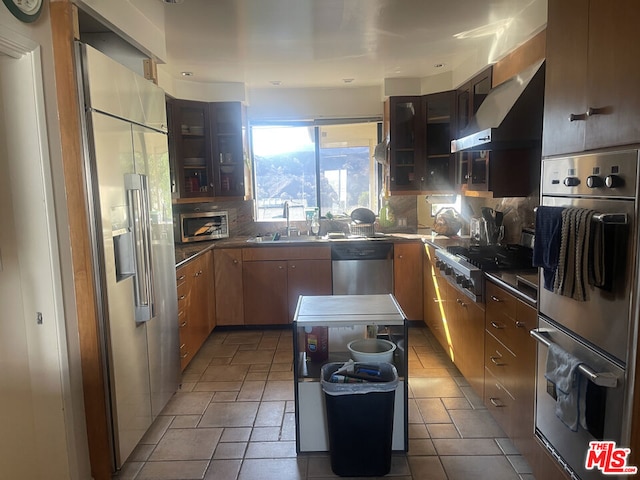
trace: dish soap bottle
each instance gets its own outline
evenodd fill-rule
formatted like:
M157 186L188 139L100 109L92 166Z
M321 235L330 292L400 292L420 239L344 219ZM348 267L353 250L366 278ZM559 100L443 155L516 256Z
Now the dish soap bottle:
M395 223L395 216L393 211L389 203L389 196L387 191L385 190L384 194L381 200L381 208L379 214L379 223L381 227L386 228L393 226Z

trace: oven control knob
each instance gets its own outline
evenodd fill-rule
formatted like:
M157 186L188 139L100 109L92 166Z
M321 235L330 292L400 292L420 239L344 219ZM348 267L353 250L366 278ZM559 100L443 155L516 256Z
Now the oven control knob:
M462 283L465 278L463 275L456 275L455 279L457 284L462 284Z
M579 185L580 183L580 179L576 177L566 177L563 182L565 186L570 187L574 187Z
M472 285L472 284L469 279L466 279L466 278L461 282L461 286L466 289L470 288Z
M617 175L612 175L605 176L605 183L606 187L611 188L618 188L623 186L624 182L623 178Z
M599 188L604 186L604 181L601 176L593 175L592 175L587 177L586 182L587 187L592 188Z
M452 272L452 268L448 266L445 266L445 267L444 271L446 275L450 275Z

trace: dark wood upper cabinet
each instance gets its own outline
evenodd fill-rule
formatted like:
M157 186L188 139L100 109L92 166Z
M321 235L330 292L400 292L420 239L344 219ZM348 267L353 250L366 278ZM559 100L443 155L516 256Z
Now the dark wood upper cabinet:
M640 52L635 31L640 21L640 11L635 0L621 0L613 3L602 0L548 0L545 106L543 133L543 155L545 156L640 143L640 130L637 126L640 122L640 65L637 59Z
M456 102L457 106L456 125L457 127L454 133L455 138L461 137L469 133L473 133L468 130L474 116L482 102L486 97L491 89L492 85L492 67L490 66L461 86L456 91Z
M389 97L389 110L390 188L391 192L408 191L419 191L424 177L423 135L424 129L422 110L422 101L420 96Z
M428 191L453 191L455 183L455 155L451 153L451 142L454 138L456 114L456 91L447 91L439 93L422 96L425 131L425 153L426 161L422 189Z
M450 145L455 127L455 92L451 91L419 96L408 96L390 97L385 110L388 114L390 145L390 189L392 193L411 193L441 191L452 191L455 180L455 167L454 158L450 152Z
M244 108L240 102L217 102L213 103L174 99L167 99L167 107L169 121L169 138L172 192L173 198L183 198L245 196L244 173L244 135L245 131Z

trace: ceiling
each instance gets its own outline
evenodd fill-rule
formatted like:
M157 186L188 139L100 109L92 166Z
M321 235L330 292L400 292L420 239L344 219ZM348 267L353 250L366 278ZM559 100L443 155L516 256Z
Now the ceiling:
M182 4L164 4L167 51L167 64L162 66L173 78L181 78L181 72L192 72L185 80L209 83L222 82L239 82L250 88L275 88L274 84L289 88L382 85L386 79L405 78L422 78L455 70L478 56L500 55L503 46L526 40L543 27L540 16L530 14L543 8L546 16L546 0L183 0ZM497 58L482 58L486 65Z

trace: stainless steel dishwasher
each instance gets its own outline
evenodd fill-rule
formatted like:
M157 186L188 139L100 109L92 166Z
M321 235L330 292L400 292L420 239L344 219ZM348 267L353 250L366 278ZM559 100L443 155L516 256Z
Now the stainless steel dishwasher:
M332 264L332 283L334 295L373 294L393 293L393 243L374 240L357 241L350 240L333 242L331 246Z

